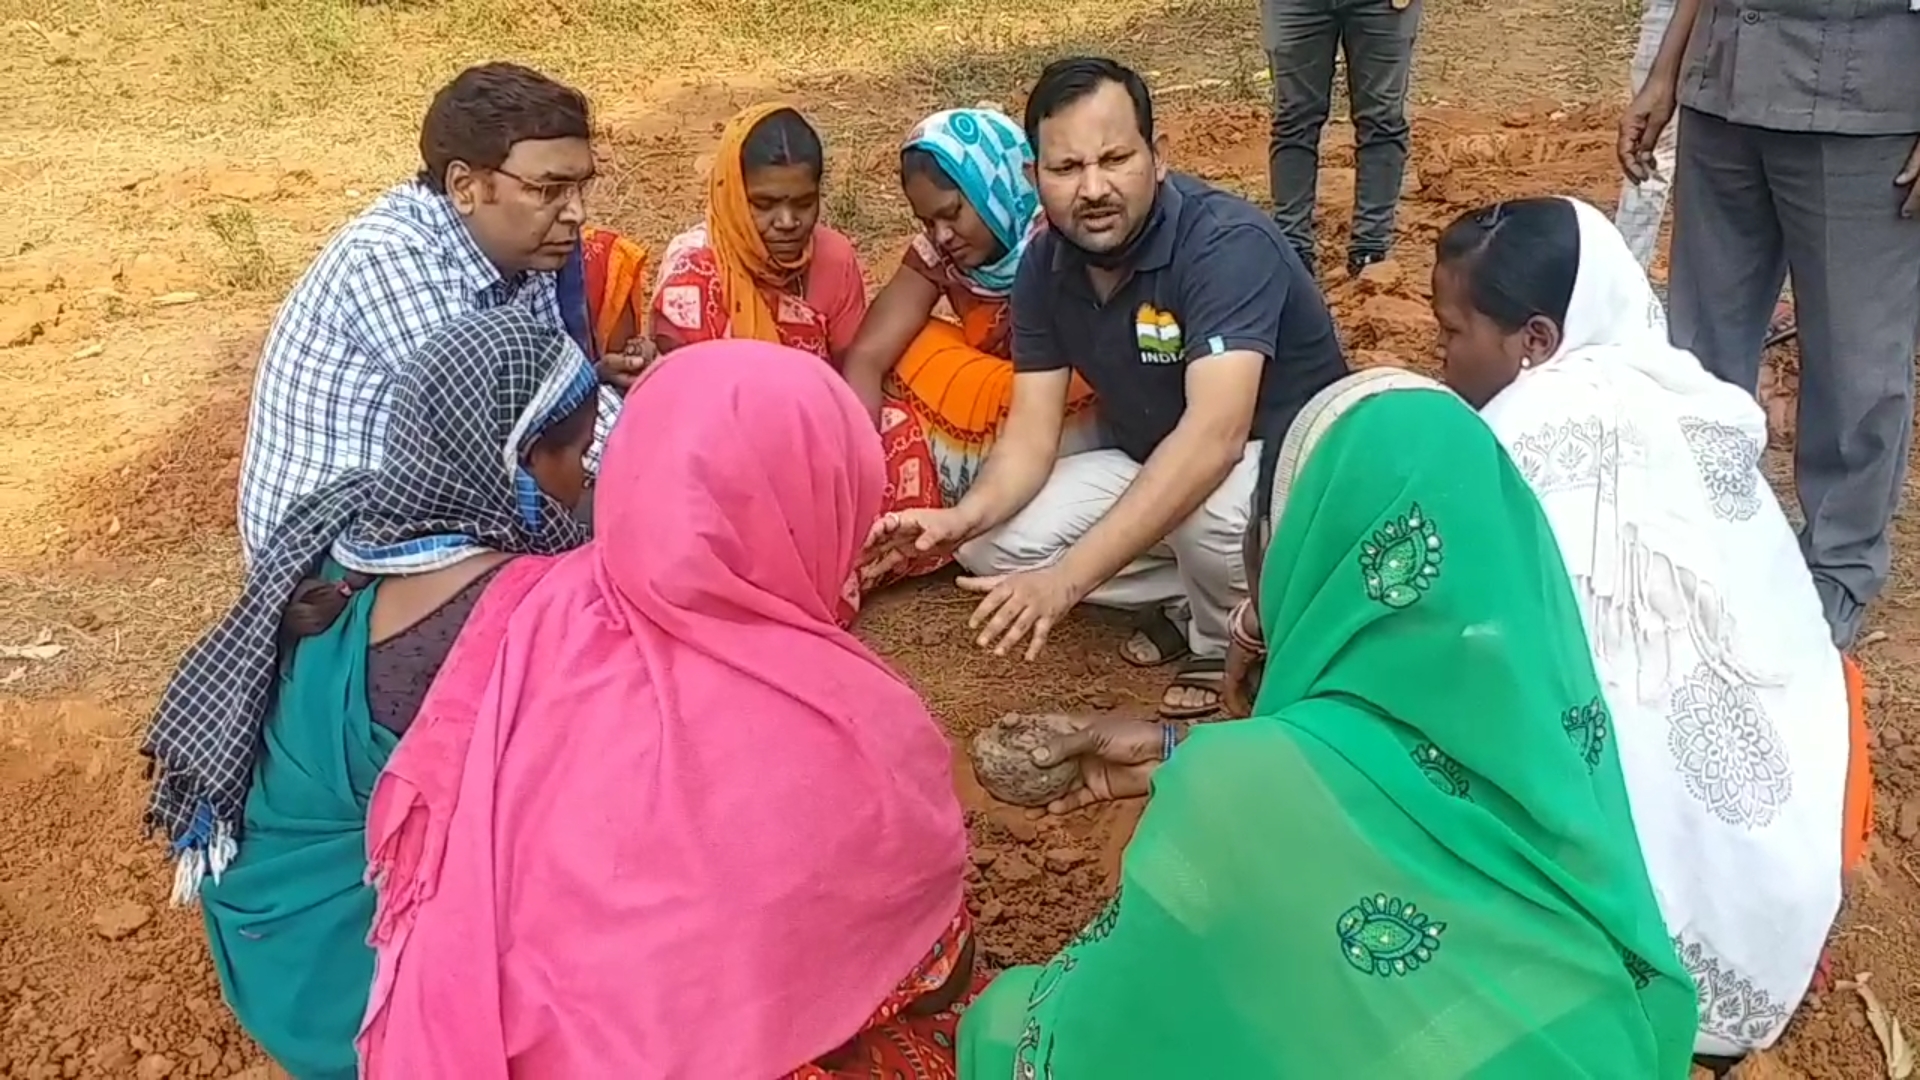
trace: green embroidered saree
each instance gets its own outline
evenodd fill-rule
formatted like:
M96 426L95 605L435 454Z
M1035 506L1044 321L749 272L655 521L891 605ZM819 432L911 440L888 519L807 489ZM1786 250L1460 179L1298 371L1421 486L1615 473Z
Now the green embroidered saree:
M1533 494L1479 418L1450 394L1415 389L1378 395L1339 420L1303 464L1266 558L1259 608L1271 652L1253 718L1199 727L1159 772L1111 905L1047 966L1008 971L964 1015L960 1067L963 1078L1376 1078L1394 1080L1684 1079L1697 1019L1694 988L1670 945L1643 865L1604 706L1562 560Z

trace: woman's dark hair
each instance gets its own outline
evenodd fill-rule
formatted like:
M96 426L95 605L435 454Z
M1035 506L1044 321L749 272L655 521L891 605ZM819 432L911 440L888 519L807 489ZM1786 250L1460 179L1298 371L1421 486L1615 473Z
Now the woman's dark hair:
M347 572L342 581L326 581L317 576L308 576L297 585L283 612L280 627L283 638L290 641L319 634L330 628L343 612L352 595L371 584L375 578L358 572ZM535 440L535 445L567 446L589 437L597 418L597 393L545 429Z
M584 440L589 437L598 416L598 396L596 392L567 414L551 424L536 437L535 446L567 446Z
M498 62L469 67L435 94L424 119L419 140L423 166L418 179L433 191L444 195L447 168L456 160L475 168L497 169L505 162L514 144L522 141L567 138L590 139L589 106L583 94L533 70L515 64Z
M824 170L824 149L818 133L796 110L785 108L774 112L759 120L749 131L742 147L742 172L761 168L801 165L810 167L816 182L822 178Z
M912 178L917 176L925 178L940 191L958 191L958 185L931 151L918 147L908 147L901 151L900 176L902 185Z
M1463 273L1473 307L1507 334L1519 331L1533 316L1543 316L1563 327L1574 288L1580 256L1578 219L1572 203L1562 198L1540 197L1507 201L1466 213L1449 225L1437 243L1437 262Z
M1043 71L1029 94L1024 113L1024 128L1030 144L1037 150L1039 146L1039 126L1042 121L1094 93L1104 84L1117 83L1124 87L1132 101L1138 130L1149 145L1153 144L1155 129L1152 101L1147 86L1137 72L1113 60L1100 57L1080 56L1061 59L1049 64Z

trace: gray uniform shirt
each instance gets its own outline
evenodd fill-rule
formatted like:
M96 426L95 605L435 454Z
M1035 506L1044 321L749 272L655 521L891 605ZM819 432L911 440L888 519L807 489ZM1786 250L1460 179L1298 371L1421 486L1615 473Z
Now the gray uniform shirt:
M1680 104L1731 122L1777 130L1855 135L1920 134L1920 13L1910 9L1910 0L1702 0L1680 78Z

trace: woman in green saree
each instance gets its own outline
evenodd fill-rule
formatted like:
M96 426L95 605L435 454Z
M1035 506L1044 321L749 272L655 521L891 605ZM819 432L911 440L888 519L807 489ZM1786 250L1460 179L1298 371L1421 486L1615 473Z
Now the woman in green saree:
M1399 1080L1687 1077L1695 1022L1695 989L1671 948L1639 852L1607 716L1559 552L1533 495L1483 422L1445 390L1405 390L1360 401L1291 462L1259 597L1270 654L1252 719L1199 726L1178 743L1158 725L1107 721L1036 756L1080 753L1086 785L1063 805L1152 790L1110 906L1046 966L1005 972L963 1017L960 1060L964 1078L1378 1077Z

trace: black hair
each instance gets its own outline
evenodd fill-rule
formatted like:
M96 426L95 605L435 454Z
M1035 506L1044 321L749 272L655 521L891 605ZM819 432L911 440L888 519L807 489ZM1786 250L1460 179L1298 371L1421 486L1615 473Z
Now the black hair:
M324 632L338 619L353 595L374 582L373 576L357 572L347 572L342 581L327 581L311 574L298 584L283 611L280 628L283 639L287 643ZM536 437L535 445L565 446L586 439L593 430L597 416L597 393L550 425Z
M900 176L902 185L915 176L925 177L940 191L958 191L959 187L933 152L920 147L907 147L901 151Z
M761 168L801 165L810 167L817 183L822 177L824 170L824 152L822 142L817 132L795 109L783 108L763 117L749 131L742 147L742 172Z
M522 141L567 138L590 139L590 112L584 94L526 67L497 61L467 68L441 89L432 100L422 124L420 147L423 166L418 179L436 193L444 193L447 168L457 160L475 168L497 169L505 162L514 144Z
M564 447L578 443L590 437L598 418L598 392L590 395L571 411L552 423L536 437L535 447Z
M1135 71L1113 60L1101 57L1081 56L1061 59L1049 64L1042 72L1028 96L1024 117L1024 128L1030 144L1039 149L1039 123L1095 92L1104 84L1117 83L1124 87L1132 101L1138 130L1150 146L1154 142L1155 130L1152 101L1146 84Z
M1513 200L1470 211L1451 223L1437 241L1437 263L1455 268L1464 274L1472 307L1506 333L1517 332L1534 316L1544 316L1563 327L1573 293L1580 255L1578 218L1572 203L1562 198L1539 197Z

